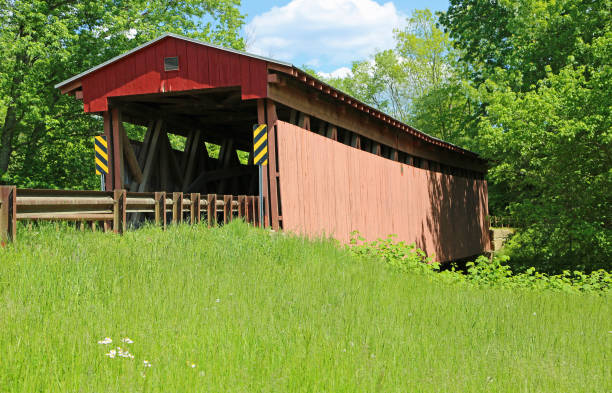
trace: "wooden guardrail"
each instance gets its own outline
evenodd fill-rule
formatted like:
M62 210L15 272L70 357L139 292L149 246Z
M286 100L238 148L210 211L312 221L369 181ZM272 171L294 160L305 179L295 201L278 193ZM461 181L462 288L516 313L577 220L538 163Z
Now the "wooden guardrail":
M0 243L16 240L17 221L33 220L68 221L79 222L83 225L89 222L94 229L99 222L104 230L121 234L126 230L129 213L135 221L143 214L150 214L156 224L166 228L168 215L173 223L183 223L188 216L190 224L200 223L204 216L209 226L219 222L226 223L235 218L240 218L256 226L262 225L259 215L259 197L242 195L237 196L226 195L172 192L129 192L125 190L103 191L22 189L11 186L0 186Z
M490 227L507 228L511 228L516 227L516 222L512 217L506 216L489 216L489 219Z

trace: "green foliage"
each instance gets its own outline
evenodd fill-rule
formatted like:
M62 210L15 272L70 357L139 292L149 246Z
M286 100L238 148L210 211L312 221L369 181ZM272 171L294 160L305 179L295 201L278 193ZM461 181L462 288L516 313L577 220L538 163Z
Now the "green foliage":
M472 97L487 108L478 118L476 142L480 152L493 163L488 177L491 184L492 204L491 212L509 214L518 225L519 232L509 250L518 265L537 265L540 269L558 273L565 269L594 270L601 268L610 269L612 258L612 200L609 195L612 188L612 119L611 115L612 89L609 84L612 77L612 32L608 26L601 30L592 32L593 38L580 45L580 53L566 58L568 64L559 69L554 60L540 70L531 70L535 61L531 57L520 60L530 65L524 69L482 67L482 74L489 75L481 84L474 83ZM519 81L530 80L540 78L535 85L527 87ZM517 30L515 39L519 40L522 33L531 37L532 32ZM562 2L567 6L582 7L584 2ZM517 49L514 53L516 64L524 53ZM551 37L542 37L543 42L549 42ZM475 69L477 64L469 63Z
M350 76L342 78L332 78L325 80L330 84L367 103L425 132L450 142L464 145L470 147L473 134L470 124L472 120L471 103L456 68L457 54L447 33L438 28L437 16L426 10L415 10L407 20L407 26L403 29L395 29L396 48L373 54L370 59L353 62Z
M532 392L610 392L610 318L612 307L609 296L543 291L532 291L447 284L421 274L400 272L385 268L378 259L352 256L329 241L309 241L300 237L258 229L234 221L227 226L209 229L204 226L169 226L165 232L152 227L126 232L123 236L79 231L52 224L21 231L19 242L0 250L0 349L7 356L0 357L0 390L10 392L272 392L517 392L517 380L521 390ZM129 350L135 359L104 356L118 346ZM112 338L113 344L97 344L106 337ZM120 341L127 336L134 342L130 344Z
M191 0L176 2L160 1L40 1L0 0L0 54L3 60L0 64L0 173L3 181L21 186L63 188L96 188L98 181L93 171L92 136L102 132L101 119L84 113L78 100L61 94L52 86L59 82L160 35L164 32L173 32L238 49L244 49L244 43L239 34L244 19L238 10L239 0Z
M424 272L439 271L440 267L439 263L434 261L433 257L428 257L426 253L414 244L408 244L402 241L398 242L395 241L395 235L390 235L385 239L377 239L367 243L357 230L351 233L350 245L349 249L354 255L362 257L371 257L380 258L389 265L403 272Z
M385 239L379 239L369 242L354 231L348 250L356 256L380 259L393 268L406 273L419 273L427 275L432 279L450 283L465 283L479 287L515 289L549 290L576 293L583 293L592 292L605 293L612 290L612 274L602 269L586 273L576 270L565 270L560 274L554 275L538 272L532 266L521 273L514 273L508 263L510 256L497 256L491 259L484 256L478 257L475 261L466 263L466 271L457 270L455 266L447 270L440 270L440 263L434 262L434 258L412 244L394 241L394 236L390 235Z

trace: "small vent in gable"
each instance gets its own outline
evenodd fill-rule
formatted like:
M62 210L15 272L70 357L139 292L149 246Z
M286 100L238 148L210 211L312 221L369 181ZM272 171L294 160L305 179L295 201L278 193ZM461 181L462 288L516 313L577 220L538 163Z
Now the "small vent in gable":
M167 57L165 58L164 59L164 71L172 71L179 70L179 61L178 57Z

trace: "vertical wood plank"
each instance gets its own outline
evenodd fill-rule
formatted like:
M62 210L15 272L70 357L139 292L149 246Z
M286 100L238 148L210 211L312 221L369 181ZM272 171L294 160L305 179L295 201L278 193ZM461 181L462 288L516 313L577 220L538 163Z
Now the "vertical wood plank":
M123 163L123 138L121 137L120 130L122 120L121 117L121 109L116 107L111 109L112 133L113 153L114 189L122 189L124 184Z
M269 192L271 225L274 230L278 230L280 226L279 219L280 202L278 198L278 179L277 174L278 170L278 164L276 158L277 139L276 138L277 132L276 127L277 119L276 106L274 102L270 100L266 100L267 119L268 131L268 172L270 188Z
M208 194L207 197L208 206L207 207L207 213L208 227L211 227L216 224L217 218L216 211L216 207L217 195L215 194Z
M201 209L200 200L201 198L199 193L191 193L190 196L191 205L190 206L190 219L191 225L198 224L200 223L201 215Z
M224 224L227 224L232 218L232 196L230 195L224 195L223 198L224 205L223 208Z
M172 196L172 224L179 224L183 222L183 192L173 192Z
M264 168L262 171L262 188L263 186L262 194L264 197L264 216L263 223L265 227L270 226L271 221L269 201L270 185L269 177L268 168ZM266 105L264 99L257 99L257 110L258 124L264 124L267 122L266 115ZM269 129L270 125L268 125L268 135L269 133ZM269 165L271 160L268 160ZM270 142L268 139L268 145ZM270 152L268 148L269 154L270 156Z
M112 126L111 113L108 111L104 111L103 114L104 130L104 134L106 138L108 148L107 149L108 156L109 172L105 178L105 189L109 191L113 189L114 185L114 167L115 169L114 160L113 146L112 131Z
M164 231L167 225L166 220L166 192L155 192L154 196L155 202L155 222L157 226L161 226Z
M238 198L238 217L242 219L244 219L245 213L245 207L246 195L239 195Z
M114 190L113 216L113 229L114 233L121 234L125 233L126 227L126 190L122 189Z
M16 221L17 208L16 197L17 191L15 186L0 186L0 246L4 247L7 243L16 241L16 230L17 232Z
M245 221L248 223L252 223L252 213L253 215L252 202L253 196L247 196L246 201L245 217Z

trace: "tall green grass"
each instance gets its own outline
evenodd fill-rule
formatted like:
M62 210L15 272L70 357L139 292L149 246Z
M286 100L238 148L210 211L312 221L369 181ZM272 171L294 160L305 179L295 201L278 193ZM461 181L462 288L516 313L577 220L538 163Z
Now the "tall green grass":
M0 251L0 392L460 392L612 392L612 326L610 296L477 288L435 282L426 276L398 273L375 260L356 258L327 241L308 242L300 238L256 230L236 222L221 228L171 227L165 232L150 227L120 236L55 229L47 225L28 233L21 232L18 244ZM135 359L104 356L117 345L129 351ZM108 336L114 340L111 346L96 343ZM133 345L120 342L124 336L134 340ZM153 367L143 367L146 359Z

